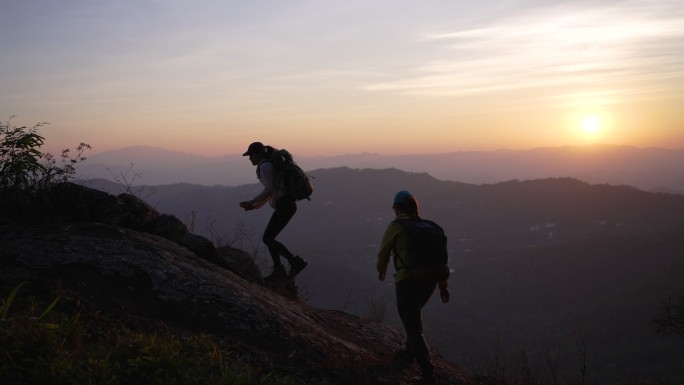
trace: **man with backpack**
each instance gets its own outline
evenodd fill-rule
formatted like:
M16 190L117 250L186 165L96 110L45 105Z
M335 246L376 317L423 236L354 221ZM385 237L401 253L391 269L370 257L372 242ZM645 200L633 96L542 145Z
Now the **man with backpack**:
M434 366L431 361L431 355L423 334L422 309L438 286L442 302L447 303L450 297L448 286L449 269L447 259L446 237L441 227L431 221L419 218L418 201L407 191L400 191L394 197L393 208L396 218L389 224L384 233L376 264L379 280L383 282L386 277L390 257L394 256L396 297L398 312L405 330L407 339L405 348L397 352L398 357L409 362L417 361L421 369L423 384L435 384Z
M288 278L292 279L307 266L307 262L289 251L286 246L275 239L288 223L297 211L296 197L287 191L279 181L279 172L274 165L276 150L272 147L264 145L260 142L255 142L250 144L243 156L249 156L252 165L256 166L257 177L263 186L262 191L251 200L240 202L239 206L247 211L257 209L269 202L274 211L265 229L262 239L268 250L273 262L273 272L265 278L267 282L282 280ZM291 267L288 275L281 261L281 256L287 260Z

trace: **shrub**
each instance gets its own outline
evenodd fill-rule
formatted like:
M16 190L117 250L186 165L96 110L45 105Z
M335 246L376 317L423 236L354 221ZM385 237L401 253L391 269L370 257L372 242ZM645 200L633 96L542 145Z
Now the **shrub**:
M45 139L39 132L39 128L47 124L45 122L37 124L30 128L24 126L18 127L13 124L13 115L7 121L0 123L0 203L5 214L14 213L24 213L33 200L42 196L54 185L68 181L74 176L76 164L85 160L83 153L92 147L88 144L82 143L75 148L75 157L69 149L64 149L58 159L50 153L44 153L40 151Z
M45 139L37 133L37 128L45 124L40 123L27 130L26 127L17 127L12 124L10 118L6 123L0 123L0 189L4 191L17 193L28 191L35 183L35 178L44 173L46 168L39 162L43 154L38 150L42 145Z

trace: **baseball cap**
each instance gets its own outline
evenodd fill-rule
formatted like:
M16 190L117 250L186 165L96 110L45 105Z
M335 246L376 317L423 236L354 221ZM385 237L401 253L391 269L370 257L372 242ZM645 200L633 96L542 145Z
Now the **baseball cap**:
M248 156L257 153L261 153L265 151L265 146L260 142L254 142L249 145L249 146L247 150L243 155L244 156Z

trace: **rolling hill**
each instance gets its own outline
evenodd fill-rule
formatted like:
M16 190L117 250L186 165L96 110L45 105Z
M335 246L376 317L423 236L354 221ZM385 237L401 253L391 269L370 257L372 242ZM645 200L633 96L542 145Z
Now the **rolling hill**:
M592 184L571 178L551 178L477 185L439 180L427 174L392 170L342 168L311 170L316 190L311 201L300 202L297 216L280 238L311 262L299 278L307 303L320 308L341 310L364 316L371 307L385 306L387 322L399 326L393 301L393 285L378 282L374 271L375 255L383 229L392 218L391 197L399 189L410 189L420 200L422 215L443 225L449 238L453 303L446 306L433 301L425 310L427 336L450 360L484 367L497 355L517 363L522 349L536 362L544 362L544 351L559 352L567 378L577 374L578 358L584 354L592 377L604 384L626 375L671 378L681 375L682 341L656 335L651 320L657 316L661 302L684 290L684 241L684 195L654 193L623 185ZM258 184L233 187L176 184L156 187L147 200L161 211L173 214L216 242L228 243L256 254L266 269L270 265L259 240L271 210L242 213L236 203L254 196L259 190ZM123 186L101 181L91 181L98 188L115 189Z

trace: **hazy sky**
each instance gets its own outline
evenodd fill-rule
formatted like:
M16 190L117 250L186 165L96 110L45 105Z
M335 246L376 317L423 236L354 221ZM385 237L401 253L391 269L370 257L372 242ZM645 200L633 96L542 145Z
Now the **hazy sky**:
M50 121L41 131L47 139L46 149L72 147L83 141L93 145L92 153L134 145L150 145L197 154L214 156L242 152L254 139L309 155L376 152L385 154L528 148L597 142L684 149L684 3L680 0L627 1L435 0L254 1L204 0L10 0L2 2L0 30L0 120L14 115L17 126Z

